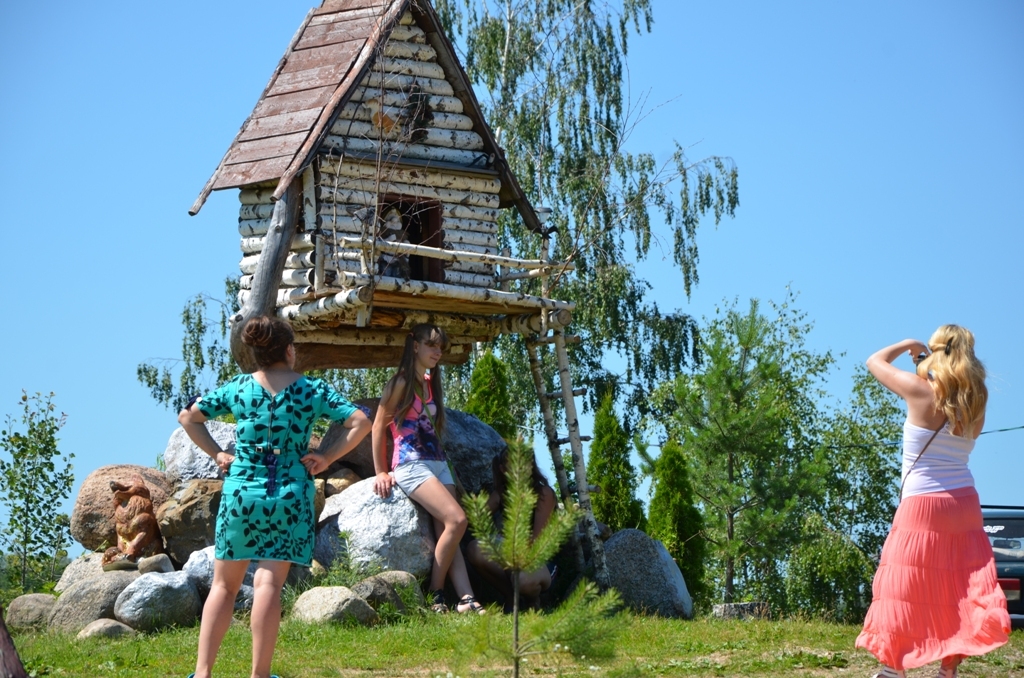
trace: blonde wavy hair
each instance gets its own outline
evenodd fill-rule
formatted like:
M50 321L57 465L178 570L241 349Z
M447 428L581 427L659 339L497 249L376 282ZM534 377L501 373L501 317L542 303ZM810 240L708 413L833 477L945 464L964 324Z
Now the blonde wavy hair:
M985 368L974 352L974 336L970 331L957 325L949 324L938 328L927 342L931 354L916 367L918 375L933 381L936 398L935 408L943 412L954 431L966 437L975 437L975 429L986 411L988 392L985 383L986 373Z

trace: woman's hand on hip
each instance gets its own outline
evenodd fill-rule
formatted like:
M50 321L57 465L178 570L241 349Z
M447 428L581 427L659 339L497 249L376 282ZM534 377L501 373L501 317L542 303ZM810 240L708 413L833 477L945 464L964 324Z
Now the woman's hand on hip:
M374 491L379 497L387 499L390 495L393 487L396 483L394 478L390 473L382 471L375 476L374 485Z
M310 474L314 476L326 470L331 464L323 454L318 452L311 452L301 458L301 462L306 468Z
M214 459L217 465L224 474L227 475L230 467L235 459L235 455L223 451L218 453Z

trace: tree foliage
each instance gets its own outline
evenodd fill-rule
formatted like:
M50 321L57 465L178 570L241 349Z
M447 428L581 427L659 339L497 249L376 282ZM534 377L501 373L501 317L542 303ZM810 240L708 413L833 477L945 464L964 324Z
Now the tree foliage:
M687 459L681 446L675 441L667 441L656 458L651 456L645 443L638 438L635 442L637 451L644 462L641 467L652 479L652 495L649 506L647 531L650 536L661 541L678 565L686 583L688 591L698 609L709 608L709 588L705 580L705 561L707 557L707 545L704 535L704 520L697 503Z
M819 354L804 346L809 326L803 314L791 308L791 299L775 308L775 318L762 315L758 301L752 301L744 314L733 305L718 313L701 335L702 365L691 372L679 376L661 405L670 439L682 443L693 470L693 486L703 508L706 536L724 602L750 597L771 602L775 608L786 608L781 566L784 555L799 541L805 505L818 496L817 480L822 474L817 433L821 418L817 403L822 394L821 381L834 361L830 353Z
M676 311L664 312L646 296L650 286L632 263L645 260L654 246L668 242L687 294L698 280L696 230L703 216L712 214L716 223L738 207L738 173L729 160L715 157L693 163L678 144L666 165L658 165L652 153L630 154L623 149L642 113L623 97L625 62L631 36L650 30L653 17L649 0L621 0L605 3L553 0L541 3L524 0L438 0L435 5L449 33L456 37L468 75L482 95L485 114L506 152L507 160L534 204L552 207L553 259L574 261L576 273L554 277L550 284L557 297L577 302L572 330L585 339L570 352L575 375L597 395L608 381L624 381L630 412L648 410L647 395L656 383L670 377L693 358L695 324L690 316ZM524 229L516 216L506 214L499 223L499 241L517 254L531 259L540 253L541 237ZM498 342L503 358L511 364L512 391L533 396L533 384L519 339L506 337ZM608 350L619 351L628 361L625 375L611 375L601 360ZM520 288L533 294L542 291L540 281L523 281ZM669 230L661 236L652 225L659 214ZM529 412L536 409L531 396Z
M598 595L595 587L584 582L549 619L532 618L527 635L520 637L519 574L536 570L553 558L579 521L579 510L571 504L554 512L545 528L533 538L533 515L538 499L532 487L533 449L520 439L509 443L506 495L503 500L503 530L499 533L487 505L487 496L483 494L467 496L463 501L470 526L485 556L510 572L513 584L513 637L509 652L503 652L513 661L514 675L518 676L523 658L553 649L556 644L571 644L585 653L588 646L604 646L615 633L614 626L608 623L607 616L618 604L619 600L614 590ZM480 647L498 648L490 638L489 626L484 624Z
M60 504L69 497L74 480L71 461L75 454L59 452L57 434L66 421L66 415L57 413L53 393L30 395L23 391L20 403L23 410L19 422L8 414L4 430L0 431L0 448L5 456L0 458L0 502L6 510L7 518L0 539L12 558L15 575L23 592L33 590L47 581L55 581L57 566L70 544L70 520L67 514L57 512ZM39 568L42 562L49 563L49 568Z
M823 494L818 509L828 528L850 539L867 555L877 560L896 509L904 412L897 396L880 384L862 365L854 372L852 393L848 403L834 414L821 433L826 457L826 472L822 484Z
M599 486L602 490L591 495L593 512L596 519L608 525L613 532L626 528L646 529L646 520L643 510L643 503L635 496L639 485L636 471L630 461L631 445L629 437L622 427L615 413L611 393L605 395L595 415L593 435L587 463L587 483Z
M513 418L511 400L509 390L509 379L507 366L489 350L477 359L471 375L469 395L466 401L465 410L493 428L504 440L513 440L516 436L516 424Z

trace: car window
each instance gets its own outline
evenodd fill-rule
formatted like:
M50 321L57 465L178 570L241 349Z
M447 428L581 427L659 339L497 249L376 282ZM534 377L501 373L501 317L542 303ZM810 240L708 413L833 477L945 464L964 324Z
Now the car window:
M1024 561L1024 519L1010 518L1005 519L995 518L984 518L984 529L988 537L993 550L996 561Z

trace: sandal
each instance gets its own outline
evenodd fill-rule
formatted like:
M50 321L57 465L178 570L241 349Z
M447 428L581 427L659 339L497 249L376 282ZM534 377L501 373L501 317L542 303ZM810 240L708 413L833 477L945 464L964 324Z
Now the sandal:
M486 609L471 595L467 595L460 598L456 608L460 614L471 612L471 611L481 615L486 614Z
M447 613L449 610L444 601L444 594L443 590L436 590L428 592L428 596L431 609L433 612L441 614Z

